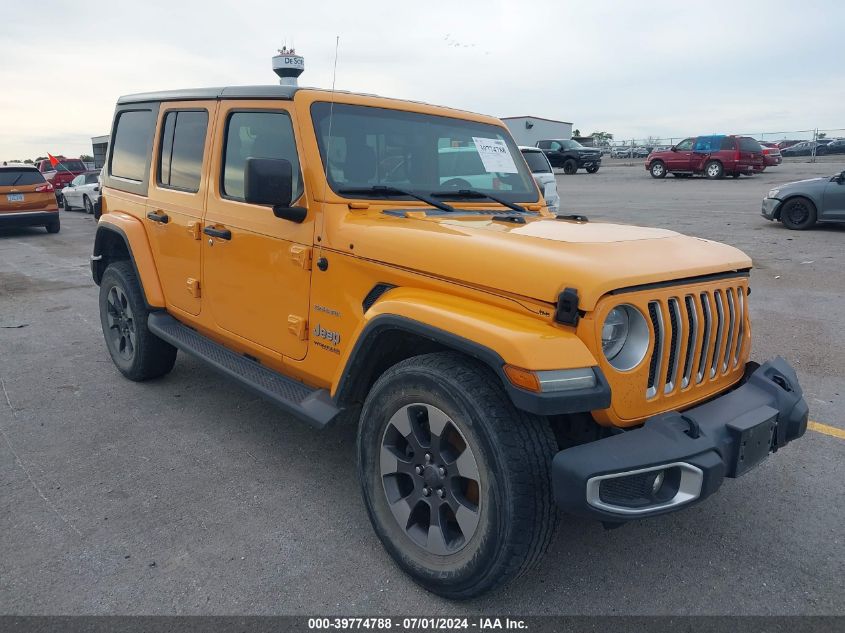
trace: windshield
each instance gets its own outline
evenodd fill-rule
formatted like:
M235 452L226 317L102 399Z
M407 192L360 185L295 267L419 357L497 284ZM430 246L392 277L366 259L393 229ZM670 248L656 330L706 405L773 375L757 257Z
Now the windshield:
M560 141L562 148L567 150L582 149L585 147L578 142L573 140L563 140L565 141Z
M510 135L501 127L473 121L373 107L319 102L312 105L312 117L324 166L327 170L329 184L336 193L346 189L379 186L395 187L422 194L454 189L457 197L460 189L472 189L493 194L511 202L533 202L538 200L537 189ZM346 196L366 198L368 194L357 192ZM328 117L333 107L331 125Z
M552 169L543 152L537 151L531 151L527 150L522 152L524 158L528 166L532 173L551 173Z

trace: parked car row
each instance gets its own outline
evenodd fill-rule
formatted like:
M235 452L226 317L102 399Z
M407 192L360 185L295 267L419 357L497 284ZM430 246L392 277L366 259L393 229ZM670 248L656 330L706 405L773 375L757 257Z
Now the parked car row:
M58 204L63 204L63 200L61 190L73 180L77 176L84 173L87 169L84 163L79 159L71 159L61 156L54 157L55 163L49 159L42 159L35 164L35 167L54 188L56 197Z
M803 141L790 146L782 151L783 156L798 156L823 155L840 153L845 153L845 139L821 139L814 141Z

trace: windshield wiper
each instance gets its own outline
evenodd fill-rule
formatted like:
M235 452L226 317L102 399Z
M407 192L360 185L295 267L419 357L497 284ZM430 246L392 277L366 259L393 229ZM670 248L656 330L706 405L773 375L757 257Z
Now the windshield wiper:
M474 189L461 189L453 191L442 191L432 192L431 195L435 197L446 197L473 198L477 199L484 198L488 199L500 204L520 213L530 213L528 210L518 204L507 201L497 196Z
M446 212L455 212L454 207L426 196L402 189L390 186L375 185L368 187L354 187L338 189L338 193L344 194L348 194L384 196L390 196L401 195L410 197L416 199Z

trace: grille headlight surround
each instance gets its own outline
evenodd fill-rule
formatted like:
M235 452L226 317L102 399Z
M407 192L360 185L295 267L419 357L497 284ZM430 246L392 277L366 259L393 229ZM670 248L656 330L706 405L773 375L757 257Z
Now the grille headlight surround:
M607 360L611 366L620 371L628 371L635 368L644 360L649 346L650 336L648 325L644 316L636 307L628 304L622 304L612 309L605 318L601 331L602 345L602 350Z

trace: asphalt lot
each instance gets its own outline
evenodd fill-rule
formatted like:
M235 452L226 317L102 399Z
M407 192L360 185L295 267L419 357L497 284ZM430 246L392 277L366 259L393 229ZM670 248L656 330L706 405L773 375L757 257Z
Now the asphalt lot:
M88 262L95 226L90 216L63 212L62 233L48 236L42 228L0 232L0 613L37 614L490 614L845 614L841 591L845 572L844 440L812 430L740 480L728 481L718 495L684 512L607 531L595 523L564 517L546 560L536 572L491 595L469 603L451 604L418 588L394 566L370 528L355 481L354 428L313 431L183 355L167 378L142 385L126 381L114 369L103 343ZM814 420L845 430L845 333L839 320L845 312L842 260L845 225L793 233L760 217L760 198L775 183L845 170L845 161L820 164L790 163L751 178L716 180L651 179L642 167L603 167L596 175L558 176L563 209L597 219L664 227L733 244L752 255L756 267L752 275L753 357L764 360L780 353L797 366Z

